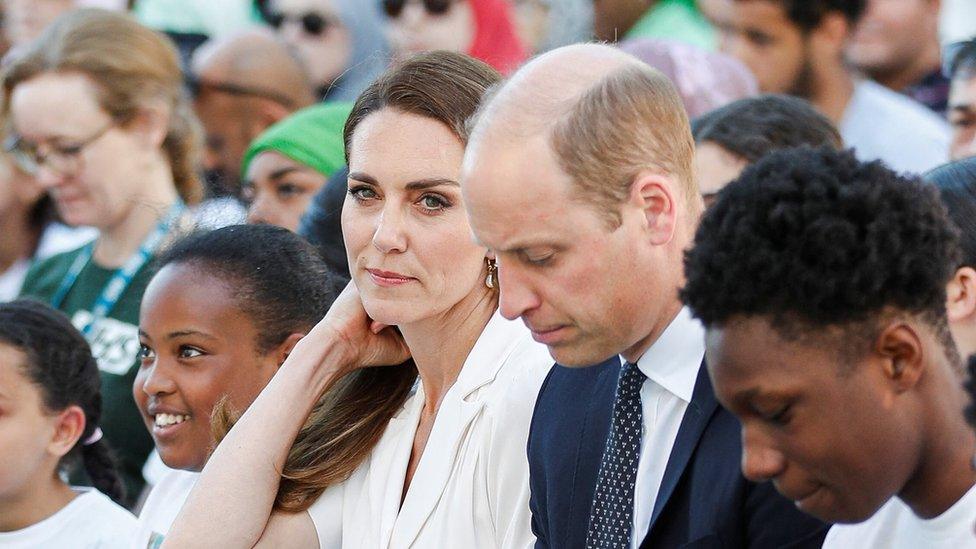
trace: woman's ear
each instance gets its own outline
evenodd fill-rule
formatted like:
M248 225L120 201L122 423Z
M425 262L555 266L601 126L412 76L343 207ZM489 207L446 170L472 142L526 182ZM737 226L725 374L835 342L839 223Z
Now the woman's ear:
M947 297L946 308L949 321L955 323L976 317L976 270L969 266L965 266L958 269L952 279L947 285Z
M86 427L86 419L84 411L78 405L72 405L53 417L54 425L53 435L48 445L48 451L59 458L69 453L77 444Z
M162 100L150 100L143 104L134 118L127 125L128 130L138 136L143 145L150 150L158 150L162 145L169 131L170 122L172 111Z

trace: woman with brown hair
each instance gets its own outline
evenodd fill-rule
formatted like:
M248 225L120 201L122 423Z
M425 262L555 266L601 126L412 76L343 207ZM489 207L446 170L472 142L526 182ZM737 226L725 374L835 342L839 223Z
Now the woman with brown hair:
M60 17L35 41L6 66L0 78L3 89L2 109L8 135L4 146L21 166L49 193L62 220L72 226L93 226L99 231L95 242L37 263L27 274L22 294L35 297L66 313L89 342L102 374L104 401L101 431L120 459L129 505L138 496L143 484L141 469L153 445L130 393L137 367L139 302L150 275L148 266L159 248L175 232L188 205L198 202L201 191L196 175L196 157L200 146L199 131L182 89L182 76L175 48L163 37L125 15L99 10L77 10Z
M299 343L273 379L216 448L163 547L310 547L525 547L532 543L528 502L528 466L525 449L535 396L552 362L544 346L536 344L523 324L504 319L498 312L497 278L491 253L473 242L458 183L467 135L466 122L500 75L483 63L458 53L436 52L415 57L385 74L359 97L344 130L349 173L342 225L353 280L322 321ZM363 366L398 364L410 356L408 364L373 368Z

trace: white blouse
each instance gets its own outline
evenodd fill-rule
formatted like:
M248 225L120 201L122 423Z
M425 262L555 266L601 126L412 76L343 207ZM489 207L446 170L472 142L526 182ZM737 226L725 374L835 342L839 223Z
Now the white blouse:
M425 448L401 507L402 488L424 400L422 383L392 419L371 455L344 483L328 488L308 512L317 532L321 549L358 548L379 549L417 547L512 548L531 547L534 543L530 525L528 471L526 447L528 432L537 394L553 362L545 346L535 343L521 321L507 321L496 312L472 349L456 381L443 398Z

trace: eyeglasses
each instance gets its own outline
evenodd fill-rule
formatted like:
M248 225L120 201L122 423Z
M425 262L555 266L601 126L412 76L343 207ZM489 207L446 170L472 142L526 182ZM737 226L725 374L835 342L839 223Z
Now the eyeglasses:
M943 75L948 78L952 78L962 62L967 59L970 59L969 64L976 60L976 38L964 41L956 42L948 44L943 47L942 56L943 63L942 68Z
M276 29L280 29L283 24L288 21L295 21L300 23L305 33L312 36L319 36L328 31L329 27L335 24L334 20L315 12L307 12L301 15L289 15L278 12L272 12L267 14L266 19L269 25Z
M204 90L210 90L238 96L248 96L266 98L290 109L297 107L292 99L284 95L272 90L221 82L213 82L201 79L191 76L186 79L186 84L192 98L197 98Z
M31 175L36 175L41 167L46 165L52 170L60 174L65 175L76 173L80 167L80 156L85 149L94 143L117 124L114 120L90 136L77 143L69 145L41 145L33 143L14 133L9 134L4 143L4 150L10 154L21 169Z
M437 16L442 15L448 12L452 4L452 0L383 0L383 8L387 16L391 18L395 18L399 17L408 3L421 2L426 12L433 16Z

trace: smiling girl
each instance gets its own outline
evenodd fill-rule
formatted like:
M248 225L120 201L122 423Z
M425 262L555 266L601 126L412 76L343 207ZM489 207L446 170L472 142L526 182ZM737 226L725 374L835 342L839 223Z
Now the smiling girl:
M176 470L163 477L150 494L140 516L140 532L135 547L151 547L164 537L215 444L211 429L211 417L218 403L235 414L246 409L282 364L294 346L326 312L333 299L332 284L324 263L308 243L282 228L263 225L241 225L193 235L176 243L159 260L159 269L146 290L140 316L141 365L132 392L164 464Z

